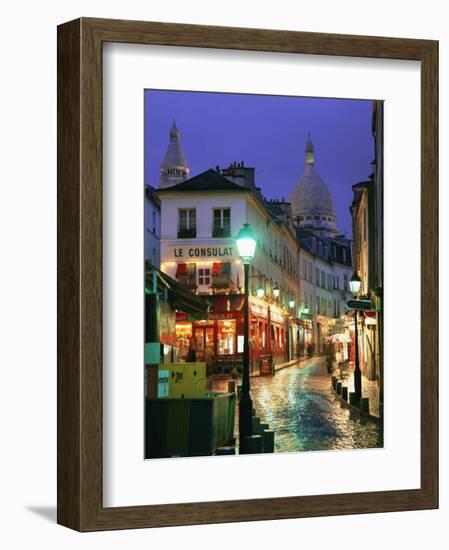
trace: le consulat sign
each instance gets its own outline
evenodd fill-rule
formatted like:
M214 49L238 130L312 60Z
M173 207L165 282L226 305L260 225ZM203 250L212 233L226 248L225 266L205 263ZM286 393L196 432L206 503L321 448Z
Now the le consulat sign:
M229 244L217 245L194 245L172 246L167 246L169 258L179 261L186 261L198 259L205 260L220 260L224 261L229 260L234 260L239 258L236 246L235 244Z

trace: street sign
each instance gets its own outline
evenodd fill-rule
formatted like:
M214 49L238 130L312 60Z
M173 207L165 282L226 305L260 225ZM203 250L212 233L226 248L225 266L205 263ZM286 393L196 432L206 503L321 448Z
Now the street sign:
M357 310L366 311L372 310L372 304L370 300L359 300L353 299L355 300L350 300L347 302L347 306L349 309L353 309Z

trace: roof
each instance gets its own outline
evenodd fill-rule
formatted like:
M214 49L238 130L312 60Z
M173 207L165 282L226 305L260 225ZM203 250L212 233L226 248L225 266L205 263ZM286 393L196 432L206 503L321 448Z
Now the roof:
M160 199L156 196L155 192L156 190L151 186L147 185L146 187L145 185L145 197L148 198L160 211Z
M168 193L190 191L209 191L240 192L248 192L250 190L232 182L218 173L216 170L210 169L185 181L164 189L159 189L157 194L164 193Z

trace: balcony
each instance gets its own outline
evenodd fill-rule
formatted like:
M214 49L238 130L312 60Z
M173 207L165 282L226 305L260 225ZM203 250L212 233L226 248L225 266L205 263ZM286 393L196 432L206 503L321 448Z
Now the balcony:
M229 274L222 274L221 275L213 276L212 281L211 287L215 290L224 290L228 289L232 286L232 282Z
M214 238L229 238L231 235L230 227L213 227L212 236Z
M180 275L177 277L177 281L191 290L196 290L197 286L196 281L196 276L194 275Z
M178 238L196 238L196 227L194 228L183 228L178 230Z

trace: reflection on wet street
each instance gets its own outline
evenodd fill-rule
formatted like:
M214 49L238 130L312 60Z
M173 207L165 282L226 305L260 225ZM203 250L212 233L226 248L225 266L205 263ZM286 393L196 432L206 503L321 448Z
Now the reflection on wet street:
M342 407L340 400L332 393L330 378L324 365L324 359L318 357L301 362L301 366L294 366L278 371L274 377L251 377L251 395L256 412L263 422L268 423L275 434L275 452L289 452L340 449L372 448L383 446L383 433L382 426L374 421ZM214 389L223 389L216 384ZM238 428L238 415L235 423Z

